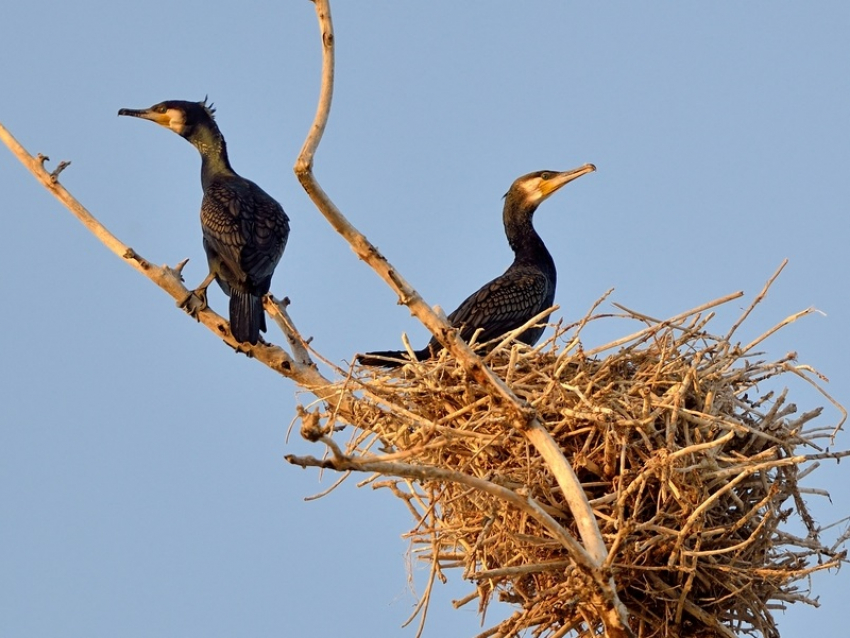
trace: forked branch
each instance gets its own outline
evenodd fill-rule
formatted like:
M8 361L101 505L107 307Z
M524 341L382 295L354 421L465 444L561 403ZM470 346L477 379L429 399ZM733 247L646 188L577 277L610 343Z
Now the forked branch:
M321 187L312 171L314 157L327 123L333 94L335 41L329 0L314 0L322 39L322 78L319 101L315 118L294 168L296 175L309 197L335 230L347 241L357 256L368 264L397 294L401 303L407 306L415 317L420 320L475 380L487 387L508 406L512 406L514 415L513 425L525 435L545 460L556 478L577 524L581 537L597 571L607 562L608 552L583 489L572 468L551 436L536 417L533 410L510 389L474 352L459 336L457 331L435 312L365 236L349 222ZM627 612L616 596L613 579L609 579L609 603L616 612L608 631L628 632Z

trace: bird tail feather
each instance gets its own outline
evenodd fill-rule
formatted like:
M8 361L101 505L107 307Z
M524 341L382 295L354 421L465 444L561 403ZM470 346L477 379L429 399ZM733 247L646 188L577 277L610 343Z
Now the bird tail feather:
M363 354L357 356L357 360L361 365L388 368L397 368L411 361L410 356L406 351L390 350L392 351L376 351ZM417 361L423 361L429 358L431 355L429 348L425 348L414 352Z
M266 329L262 297L243 291L231 290L230 303L229 307L230 315L231 331L235 339L240 342L245 342L255 345L259 340L259 332Z

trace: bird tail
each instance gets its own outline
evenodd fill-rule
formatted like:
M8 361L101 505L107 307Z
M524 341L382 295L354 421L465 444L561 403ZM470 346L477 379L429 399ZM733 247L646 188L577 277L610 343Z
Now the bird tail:
M260 331L266 329L262 297L257 296L245 291L239 291L232 289L229 306L231 330L233 336L237 341L254 345L258 343Z
M376 351L363 354L357 356L358 363L365 366L371 366L387 368L394 368L402 366L411 361L408 351L394 351ZM431 355L431 350L428 347L414 352L417 361L427 360Z

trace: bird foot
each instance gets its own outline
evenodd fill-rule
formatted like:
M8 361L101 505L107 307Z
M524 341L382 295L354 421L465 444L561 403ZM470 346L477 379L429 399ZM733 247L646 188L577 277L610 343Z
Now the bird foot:
M190 292L188 296L180 302L178 303L178 307L185 310L191 317L198 319L200 313L208 307L206 289L200 288Z
M250 358L254 358L253 350L255 346L249 343L237 342L236 346L232 346L235 353L239 354L243 354ZM257 345L265 343L261 340Z

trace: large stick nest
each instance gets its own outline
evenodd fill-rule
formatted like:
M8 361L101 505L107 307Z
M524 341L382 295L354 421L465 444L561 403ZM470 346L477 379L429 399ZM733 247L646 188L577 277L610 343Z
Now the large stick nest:
M752 347L730 342L737 325L724 337L708 335L702 314L695 313L671 322L655 323L630 337L585 353L577 336L590 318L571 328L557 328L551 339L534 350L514 344L490 353L485 361L530 406L560 446L581 482L609 551L609 567L636 636L733 636L743 633L779 636L770 610L795 601L811 602L806 581L810 572L841 565L843 539L827 548L803 499L799 481L806 465L829 456L820 440L834 434L833 428L811 427L821 408L798 415L785 390L774 391L774 377L789 375L819 381L812 369L795 364L793 354L772 362L757 359ZM574 536L579 537L570 512L548 467L513 423L513 416L491 392L477 383L446 354L433 361L407 365L399 371L359 369L344 383L359 394L355 432L344 453L346 458L411 464L434 469L425 480L385 476L373 477L374 485L390 488L412 511L418 523L410 533L415 554L432 566L424 603L435 577L443 578L443 570L457 567L476 588L457 605L477 599L482 613L494 596L519 606L514 615L480 635L511 636L528 629L533 636L597 636L603 622L589 592L592 584L535 517L464 483L442 478L440 470L460 472L531 497Z

